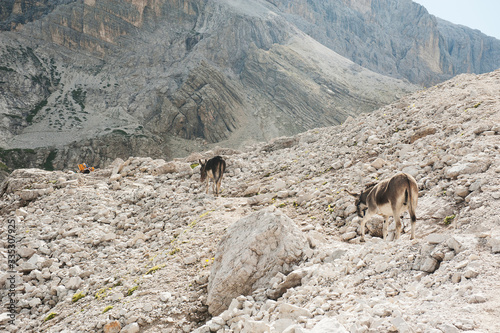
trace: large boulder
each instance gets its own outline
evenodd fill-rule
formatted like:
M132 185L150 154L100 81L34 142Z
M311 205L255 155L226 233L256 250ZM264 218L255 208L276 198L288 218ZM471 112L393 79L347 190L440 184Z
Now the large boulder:
M241 219L228 228L219 245L211 271L208 287L208 296L207 303L209 307L209 312L213 315L217 315L227 309L232 299L240 295L247 295L257 289L270 287L270 280L279 272L286 274L292 270L293 265L301 260L305 250L310 247L305 236L291 219L282 213L262 210Z

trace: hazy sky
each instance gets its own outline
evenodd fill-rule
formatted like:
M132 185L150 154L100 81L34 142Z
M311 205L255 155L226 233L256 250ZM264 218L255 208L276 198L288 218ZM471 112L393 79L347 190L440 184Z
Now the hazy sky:
M500 0L412 0L422 5L427 9L429 13L433 15L456 24L460 24L475 29L479 30L487 35L500 39Z

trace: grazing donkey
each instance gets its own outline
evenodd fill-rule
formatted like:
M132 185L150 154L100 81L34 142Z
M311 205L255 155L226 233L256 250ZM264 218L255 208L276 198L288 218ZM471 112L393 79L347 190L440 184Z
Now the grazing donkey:
M204 182L206 178L206 192L208 195L209 185L210 179L213 179L213 191L217 197L218 196L220 189L222 178L226 168L226 164L224 160L223 160L221 156L216 156L207 161L203 162L199 160L201 167L201 182Z
M396 224L396 232L395 239L399 239L401 232L401 227L400 214L407 209L411 219L411 234L410 239L415 239L415 226L416 218L415 211L417 206L418 196L418 187L416 181L411 175L404 173L399 173L391 178L382 181L377 184L370 185L363 191L359 194L348 193L356 197L356 206L358 216L362 218L361 225L361 241L364 241L365 227L366 222L374 215L377 214L384 216L383 231L383 239L386 240L387 234L387 223L389 216L393 216Z

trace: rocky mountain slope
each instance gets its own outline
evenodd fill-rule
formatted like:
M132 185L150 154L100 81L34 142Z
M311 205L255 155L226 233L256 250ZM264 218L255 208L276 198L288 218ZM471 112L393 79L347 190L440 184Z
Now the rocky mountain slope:
M220 148L168 162L159 159L132 157L86 175L69 171L15 170L2 186L1 212L9 221L15 220L19 256L15 283L17 304L20 309L15 325L8 325L7 313L0 314L0 322L8 332L42 332L325 332L333 327L339 332L499 332L500 300L498 273L500 266L500 228L498 214L500 207L499 146L500 124L500 71L482 75L461 75L432 88L423 90L369 114L363 114L337 126L314 129L292 137L282 137L265 144L248 145L242 151ZM380 240L380 218L368 224L367 242L360 244L353 198L344 191L360 191L366 184L390 177L400 171L412 174L419 184L416 239L409 241L409 220L404 215L405 232L399 241L391 241L393 225L387 242ZM205 185L199 182L198 158L223 155L228 165L222 184L222 197L205 194ZM7 264L5 259L1 265L2 304L6 304ZM1 228L2 256L7 257L7 228ZM231 254L238 253L238 260L228 260ZM225 282L226 290L216 287Z
M132 1L128 0L112 1L33 1L18 0L1 3L2 28L15 31L2 31L0 42L0 159L11 168L33 166L60 169L84 162L97 166L107 165L117 157L140 156L169 159L219 145L237 148L254 141L264 141L278 136L295 134L312 128L339 124L349 116L371 111L415 90L415 86L388 76L421 84L439 81L461 72L484 72L498 67L500 42L465 28L439 22L421 7L408 0L364 1L201 1Z

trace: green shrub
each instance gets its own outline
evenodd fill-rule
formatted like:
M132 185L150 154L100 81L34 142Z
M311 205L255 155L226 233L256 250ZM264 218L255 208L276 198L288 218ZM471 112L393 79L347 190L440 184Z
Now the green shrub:
M453 215L445 217L443 223L444 221L444 224L448 225L453 221L456 216L457 215Z

